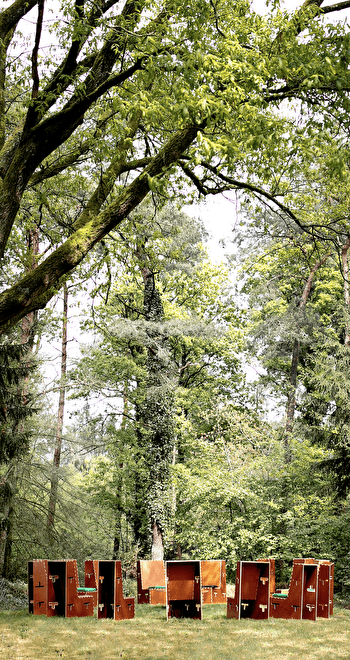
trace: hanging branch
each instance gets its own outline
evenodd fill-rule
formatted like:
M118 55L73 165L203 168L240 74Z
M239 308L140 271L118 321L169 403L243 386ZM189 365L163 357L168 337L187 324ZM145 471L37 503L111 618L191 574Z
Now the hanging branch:
M32 95L32 99L36 99L38 95L39 87L38 59L38 54L41 36L43 23L44 10L44 6L45 0L38 0L38 16L36 28L35 42L32 54L32 76L33 80Z

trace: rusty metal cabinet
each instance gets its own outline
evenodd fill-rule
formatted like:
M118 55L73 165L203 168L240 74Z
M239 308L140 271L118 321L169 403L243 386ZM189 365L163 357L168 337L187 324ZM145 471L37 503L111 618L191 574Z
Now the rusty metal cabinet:
M165 564L163 560L139 560L137 563L137 592L138 604L166 605L166 587Z
M239 619L243 618L268 619L270 612L270 587L274 580L274 563L268 560L266 561L238 561L237 568L235 588L235 596L227 598L227 617Z
M43 614L49 617L56 616L77 617L93 616L95 595L83 587L79 587L78 573L76 560L33 560L28 563L28 578L29 612L36 615Z
M215 603L222 604L226 604L226 575L225 560L201 560L201 580L202 600L202 604L211 604Z
M95 562L95 569L98 592L97 599L97 619L110 618L117 620L129 619L134 618L135 612L135 598L125 598L123 592L122 575L121 562L117 560L100 560Z
M178 559L177 561L166 561L166 591L167 613L167 619L174 617L179 618L187 618L202 619L201 580L201 562L194 560L183 561Z

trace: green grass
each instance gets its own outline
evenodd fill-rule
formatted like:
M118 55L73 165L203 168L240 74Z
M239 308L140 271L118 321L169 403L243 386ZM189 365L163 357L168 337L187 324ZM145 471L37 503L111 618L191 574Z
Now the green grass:
M334 616L330 620L320 619L315 622L286 620L255 621L247 619L240 621L226 619L226 606L221 605L203 606L203 621L173 619L167 622L165 616L165 607L137 606L135 619L126 621L98 620L94 617L65 619L29 615L26 611L0 613L0 660L53 660L59 658L71 660L160 660L324 660L350 659L350 610L335 608Z

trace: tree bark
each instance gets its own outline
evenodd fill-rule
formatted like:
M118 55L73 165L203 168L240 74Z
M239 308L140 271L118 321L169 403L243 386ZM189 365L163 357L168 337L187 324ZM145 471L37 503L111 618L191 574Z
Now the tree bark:
M164 551L163 536L159 526L156 520L153 520L152 525L152 543L151 560L164 560Z

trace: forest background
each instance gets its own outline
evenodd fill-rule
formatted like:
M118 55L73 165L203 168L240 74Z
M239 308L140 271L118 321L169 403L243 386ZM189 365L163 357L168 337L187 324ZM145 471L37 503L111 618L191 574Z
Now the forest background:
M350 166L349 153L350 38L346 16L350 1L334 4L310 1L287 10L276 1L263 8L247 2L214 1L94 0L77 1L6 0L0 14L0 245L1 267L0 320L0 572L5 579L25 578L28 558L120 558L129 577L134 575L136 558L225 558L230 579L238 559L276 558L280 584L286 583L293 556L312 556L335 560L336 590L347 598L349 591L350 344L348 271ZM198 216L196 203L210 197L214 226L222 213L221 195L231 200L233 221L222 264L209 258L207 230ZM59 360L58 378L51 378L55 352Z

